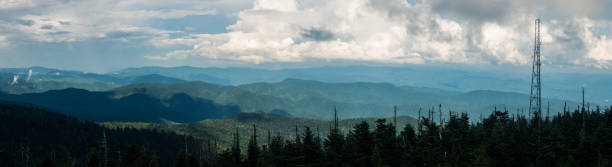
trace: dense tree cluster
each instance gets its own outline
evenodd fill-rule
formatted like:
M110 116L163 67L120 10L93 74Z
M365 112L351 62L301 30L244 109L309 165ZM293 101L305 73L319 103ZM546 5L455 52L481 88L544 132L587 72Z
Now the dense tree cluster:
M318 128L302 127L295 126L295 136L284 137L279 134L273 136L269 130L267 136L256 135L259 130L255 124L246 148L241 148L240 134L236 130L232 146L221 149L215 140L202 140L182 135L156 130L118 129L107 129L90 122L79 120L41 109L11 104L0 103L0 166L35 166L144 167L171 166L178 167L221 166L358 166L501 166L612 166L612 107L603 110L598 107L594 109L582 107L572 112L566 109L551 116L547 114L537 113L521 115L495 109L488 117L471 121L466 113L446 112L430 110L425 117L420 118L417 125L408 125L396 128L395 121L389 122L385 119L379 119L373 124L362 122L355 125L348 131L343 132L338 127L338 119L335 115L328 134L321 135Z
M233 148L221 152L216 160L220 166L391 166L525 166L612 166L612 107L603 111L598 108L592 110L583 108L572 112L566 110L553 115L534 113L528 116L520 115L512 115L507 111L499 111L495 109L491 115L478 121L470 121L468 115L464 113L448 112L448 119L434 122L433 111L429 111L429 116L421 118L416 128L407 124L398 133L394 124L383 119L377 120L373 128L366 121L356 125L350 132L343 134L337 128L337 124L332 126L331 132L323 139L308 127L304 128L303 132L290 139L279 136L270 137L268 142L258 147L255 134L253 135L248 147L246 158L240 153L239 141L235 141Z
M8 103L0 102L0 166L6 167L17 166L29 167L34 166L81 166L100 167L121 166L128 167L151 166L172 166L173 162L179 162L184 159L187 165L193 164L195 154L203 149L194 149L201 146L202 141L194 138L165 131L145 129L122 128L118 129L108 129L91 122L80 120L43 109ZM195 148L186 155L185 148Z

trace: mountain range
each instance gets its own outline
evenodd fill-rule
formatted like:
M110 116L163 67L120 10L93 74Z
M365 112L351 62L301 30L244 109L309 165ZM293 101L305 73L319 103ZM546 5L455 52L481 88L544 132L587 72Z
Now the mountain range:
M14 94L0 94L0 100L38 106L46 108L71 116L81 119L92 121L114 121L157 122L162 123L167 120L174 122L193 122L205 119L214 118L222 118L227 116L234 115L240 112L237 106L227 105L218 105L211 101L206 99L194 98L183 93L173 94L171 97L160 99L143 94L137 93L118 98L114 97L112 92L95 92L79 89L70 88L59 90L53 90L41 93L32 93L16 95Z
M360 66L279 69L265 69L234 67L223 68L211 67L204 68L184 66L180 67L147 67L131 68L105 73L90 73L75 71L51 69L42 67L20 68L6 68L0 69L0 91L11 93L27 93L42 92L55 89L78 88L93 91L102 91L137 83L174 83L188 81L201 81L218 85L231 85L235 86L265 82L279 82L289 78L320 81L327 83L352 83L356 82L375 83L387 83L402 87L415 87L419 89L428 89L462 93L483 90L514 92L525 94L530 94L530 72L524 69L496 70L503 67L481 68L472 68L434 67L418 65L398 67L382 67ZM549 71L546 68L542 76L542 97L572 101L581 101L581 87L586 87L585 99L591 103L603 105L612 105L611 96L612 73L590 73Z
M478 67L429 66L424 65L412 65L399 67L365 66L348 66L301 68L285 69L264 69L237 67L220 68L214 67L205 68L184 66L180 67L151 67L129 68L110 73L121 76L134 76L150 74L155 74L187 80L200 80L201 78L189 77L202 75L216 79L202 80L206 82L225 85L238 85L262 82L279 82L288 78L311 80L333 83L360 82L382 82L400 86L423 87L462 92L481 90L491 90L530 94L531 74L530 69L524 68L498 66ZM581 86L586 88L586 99L593 103L605 105L612 105L612 95L608 92L612 92L612 73L604 73L573 71L563 71L543 67L542 78L542 98L551 98L574 101L581 101Z
M507 109L512 113L526 113L528 95L516 93L484 90L467 92L458 92L427 88L410 87L406 86L400 87L385 83L328 83L309 80L287 79L280 82L270 83L258 83L234 86L212 84L199 81L172 83L141 83L124 86L105 91L93 91L71 88L40 93L12 94L0 94L0 100L4 100L37 105L79 118L94 121L180 122L184 123L213 118L223 118L243 112L254 113L270 113L289 116L319 119L330 119L334 108L338 109L338 115L342 118L375 117L388 117L393 116L393 107L397 105L399 115L417 117L420 111L424 114L427 110L466 112L473 117L483 114L487 115L496 108L500 110ZM552 99L544 101L550 102L550 111L561 111L564 101ZM569 108L574 108L577 104L573 102L567 102Z

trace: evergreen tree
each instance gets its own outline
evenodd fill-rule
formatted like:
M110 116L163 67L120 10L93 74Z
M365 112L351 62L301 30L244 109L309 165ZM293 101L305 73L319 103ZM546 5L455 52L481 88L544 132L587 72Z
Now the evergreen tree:
M472 153L471 147L471 143L469 138L470 128L468 115L464 113L458 118L456 114L450 112L449 120L445 127L445 130L443 134L443 141L445 146L446 158L448 161L450 166L470 166L469 162L474 158L468 153Z
M313 165L318 164L321 158L321 147L319 143L317 143L316 139L310 127L306 127L305 132L304 130L303 137L302 148L301 150L304 157L304 165L308 166L310 165L315 166Z
M250 166L257 166L260 152L259 145L258 147L257 140L256 127L257 126L253 125L253 133L250 140L248 144L247 155L247 165Z
M124 154L123 158L122 159L122 166L126 167L130 166L134 166L133 165L138 157L139 152L137 147L134 145L130 145L127 150Z
M101 166L101 162L96 152L94 151L90 151L86 164L87 167L99 167Z
M130 167L159 167L160 165L159 160L160 162L160 160L156 153L146 147L143 147L142 151L140 152L138 156L135 160L134 163L131 164Z
M284 150L285 146L282 136L278 135L273 137L270 143L269 150L271 157L272 165L277 166L286 166L286 160L284 156L285 154Z
M177 156L177 157L175 158L174 167L198 167L199 165L199 164L195 158L195 157L192 156L188 154L183 151L181 151Z
M231 158L231 164L233 164L236 166L240 166L242 163L242 158L240 146L240 138L239 134L238 129L236 129L236 133L234 135L234 139L233 144L231 148L230 154Z
M328 166L335 165L341 165L343 162L343 156L342 156L344 149L343 151L345 140L344 142L344 137L341 133L338 127L338 121L337 112L335 108L334 109L334 114L333 127L330 129L330 133L327 137L324 142L324 146L327 153L327 164Z
M54 167L56 166L54 162L47 156L46 156L42 162L39 164L35 166L39 167Z
M432 122L431 122L429 118L423 118L421 123L423 127L420 131L417 138L415 149L415 154L413 154L413 162L414 166L437 166L441 165L443 156L441 147L439 135L439 126Z
M400 146L402 150L402 155L403 163L412 162L413 155L415 152L414 153L414 148L416 144L416 135L413 126L407 123L400 134Z
M369 124L364 121L354 126L352 130L347 137L346 142L346 153L350 155L351 163L355 166L369 166L372 162L374 142L374 138L373 134L370 130Z
M386 119L377 119L376 122L376 128L374 132L374 142L376 147L381 155L381 157L385 166L400 166L402 158L400 153L402 152L400 147L398 147L400 143L396 135L396 127L391 123L386 123Z

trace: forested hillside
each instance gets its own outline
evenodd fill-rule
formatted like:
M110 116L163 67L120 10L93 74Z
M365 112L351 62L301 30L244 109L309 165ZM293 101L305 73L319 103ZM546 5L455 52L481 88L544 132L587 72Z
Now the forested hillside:
M151 166L170 166L185 152L185 148L201 148L203 141L187 136L181 136L169 131L123 128L107 129L91 122L79 120L44 109L17 105L4 102L0 102L0 166L12 167L31 166L47 167L52 166ZM194 154L200 154L200 149L187 151Z
M30 93L37 93L52 90L56 90L70 88L74 88L83 89L91 91L102 91L130 84L139 83L169 83L184 82L184 80L178 79L157 74L150 74L134 76L128 76L122 77L109 74L89 73L77 71L63 70L53 69L41 67L34 67L30 68L0 68L0 92L15 94Z
M168 128L178 133L190 135L201 138L217 138L220 148L227 148L231 146L232 142L232 134L239 133L241 140L247 141L252 131L254 124L258 130L258 135L262 137L261 141L267 141L267 135L282 136L286 138L294 138L297 130L297 136L304 131L306 127L311 127L314 134L322 136L329 134L332 122L328 120L322 120L294 117L290 117L274 114L252 113L242 113L237 115L223 119L209 119L194 123L175 125ZM348 133L353 126L364 121L374 126L376 118L354 118L352 119L343 119L339 120L338 127L343 133ZM401 116L396 119L398 125L402 126L407 125L416 126L416 119L406 116ZM328 110L328 115L333 115L332 110ZM243 142L241 146L246 147L247 142ZM393 122L394 118L385 118Z
M330 133L319 137L312 127L308 127L296 136L289 138L274 135L271 140L261 139L266 136L257 135L254 128L248 141L240 140L236 137L232 147L221 152L215 163L224 166L392 166L495 166L499 167L530 166L612 166L612 144L609 140L612 136L612 108L604 109L583 109L572 112L565 110L553 115L542 114L526 115L514 115L504 111L494 110L492 114L473 124L465 113L448 113L450 118L440 122L431 118L438 112L430 112L420 120L416 128L408 125L398 131L395 125L387 120L379 119L373 127L365 122L355 125L348 134L341 132L337 122L334 122ZM240 146L243 142L249 142L245 154L241 154L245 148ZM261 147L257 145L262 142L267 143Z
M197 123L160 128L153 127L134 129L117 126L107 129L86 121L81 121L45 110L0 102L0 135L0 160L9 166L21 166L28 164L71 166L102 166L104 162L120 166L145 163L154 166L197 166L201 164L211 166L608 166L612 161L612 143L608 139L612 137L612 108L582 108L571 112L567 108L555 114L537 113L530 115L520 115L494 109L493 114L481 119L471 120L466 113L446 112L431 110L423 113L423 117L415 125L414 120L398 117L398 127L393 119L361 119L322 121L286 117L277 115L250 113L238 115L221 120L208 120ZM175 132L196 136L201 140L173 134ZM448 115L440 119L435 115Z
M259 83L236 86L224 86L197 81L173 83L141 83L128 85L102 92L73 89L56 90L40 93L33 93L17 95L0 93L0 99L34 104L50 108L69 115L84 119L96 121L136 121L159 122L164 119L179 122L194 122L209 118L222 118L233 115L239 112L260 112L316 119L332 119L329 110L334 107L346 112L339 113L341 118L378 117L392 117L393 106L399 106L398 114L417 117L419 109L423 111L442 104L444 110L451 110L459 112L466 112L472 116L487 115L495 107L508 109L510 113L522 113L528 107L524 100L529 96L517 93L481 90L463 93L429 88L401 87L386 83L326 83L317 81L293 79L288 79L277 83ZM565 101L554 99L544 99L545 107L549 106L553 114L560 110ZM568 100L567 105L574 109L577 104Z
M273 96L287 101L292 106L291 113L298 116L319 117L330 119L329 114L325 113L326 109L336 106L340 109L351 112L339 113L343 117L391 117L394 112L380 112L384 111L391 111L395 105L401 109L397 112L403 115L417 116L419 109L423 110L441 105L447 109L460 112L466 112L472 116L477 116L481 114L488 115L494 107L506 108L512 113L519 113L529 107L523 100L528 99L528 95L510 92L484 90L465 92L446 91L438 89L411 87L399 87L386 83L367 83L363 82L349 83L327 83L309 80L287 79L276 83L257 83L239 86L239 87L257 94ZM544 99L545 103L550 103L550 110L555 113L563 108L564 101L556 99ZM576 107L576 103L569 101L568 106Z
M23 94L19 95L7 94L0 93L0 100L23 103L24 104L32 104L48 108L58 112L85 120L96 121L125 121L148 122L157 122L161 123L167 120L178 122L194 122L209 118L221 118L239 113L240 111L237 106L229 105L218 105L210 100L192 97L182 93L178 93L162 99L139 93L134 93L127 96L115 97L113 93L109 92L92 92L85 90L69 88L62 90L54 90L42 93Z
M329 83L341 83L364 82L375 83L382 82L400 86L421 87L426 87L453 91L466 92L478 90L489 90L515 92L526 94L530 91L524 86L530 84L527 68L523 69L512 68L505 71L486 69L462 67L415 65L395 67L373 66L347 66L341 67L335 66L310 68L278 69L262 69L238 67L234 68L219 68L215 67L203 68L185 66L181 67L152 67L132 68L116 71L116 75L123 76L134 76L150 74L157 74L187 80L200 80L196 77L188 77L201 75L224 79L206 80L201 80L209 83L239 85L263 82L280 82L288 78L295 78L305 80L314 80ZM541 81L545 86L543 91L550 98L566 100L578 100L570 98L580 96L579 87L587 84L592 93L587 96L594 103L608 105L612 104L612 95L598 92L612 92L612 88L608 85L612 84L612 78L609 73L558 72L552 71L547 71L547 77ZM490 68L505 68L498 66L493 66Z
M153 83L148 83L134 84L118 88L108 91L118 98L135 94L142 94L161 99L165 99L173 96L176 94L185 94L195 98L207 99L212 101L217 104L228 105L235 105L239 107L242 112L274 112L287 114L285 110L291 109L289 105L282 99L267 95L262 95L250 92L234 86L226 86L213 84L197 81L187 82L169 84Z

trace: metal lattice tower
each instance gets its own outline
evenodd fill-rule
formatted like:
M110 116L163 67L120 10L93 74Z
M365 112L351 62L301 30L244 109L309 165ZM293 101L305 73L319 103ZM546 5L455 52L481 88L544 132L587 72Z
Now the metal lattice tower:
M540 76L541 72L540 70L541 64L540 57L541 59L540 51L541 41L540 28L541 20L536 18L535 23L535 32L534 47L533 60L532 73L530 103L530 112L535 114L539 118L542 110L541 103L541 81Z

